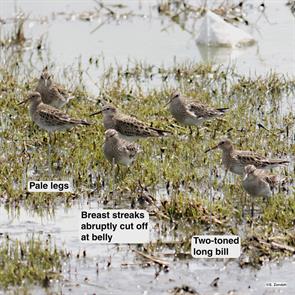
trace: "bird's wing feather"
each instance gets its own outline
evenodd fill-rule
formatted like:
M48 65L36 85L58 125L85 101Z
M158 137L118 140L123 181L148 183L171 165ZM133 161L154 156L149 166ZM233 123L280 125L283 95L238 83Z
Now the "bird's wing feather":
M122 134L129 136L134 136L138 135L139 136L150 135L156 132L149 127L149 126L133 117L125 116L124 117L116 119L115 127L117 131L118 131Z
M68 96L68 92L66 88L62 85L57 83L55 83L54 86L58 91L59 93L65 96Z
M139 149L137 145L132 143L126 142L126 144L124 145L119 147L119 150L124 151L131 155L131 156L135 156L138 153Z
M275 175L267 174L264 176L264 181L270 185L271 189L272 189L277 185L280 183L282 183L284 179L279 177L280 176Z
M53 86L51 87L50 87L48 91L49 91L49 95L53 97L57 97L61 100L66 100L66 99L68 95L65 93L61 91L57 87Z
M202 118L208 118L216 116L220 114L220 112L203 104L194 102L190 102L187 106L187 108L188 112L193 113L195 117Z
M76 124L81 122L81 120L72 119L71 117L70 117L65 113L55 108L48 106L46 107L48 108L39 110L39 116L43 118L49 120L53 123L58 124Z
M254 165L258 168L261 166L265 166L263 165L267 160L266 158L260 155L250 151L236 151L235 157L243 164L246 165L250 164Z

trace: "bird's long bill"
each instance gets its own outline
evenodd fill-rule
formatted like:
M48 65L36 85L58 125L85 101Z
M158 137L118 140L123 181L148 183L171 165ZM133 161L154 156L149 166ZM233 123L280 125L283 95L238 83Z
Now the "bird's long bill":
M206 153L213 150L218 148L218 145L215 146L206 150L205 153Z
M91 114L90 115L90 116L94 116L102 113L102 110L99 111Z
M29 99L26 99L17 104L18 105L24 104L28 102Z
M171 102L173 98L169 99L169 101L163 106L166 107L171 103Z
M243 181L245 181L248 176L248 173L246 173L243 178Z
M44 82L46 88L48 84L48 79L45 79Z

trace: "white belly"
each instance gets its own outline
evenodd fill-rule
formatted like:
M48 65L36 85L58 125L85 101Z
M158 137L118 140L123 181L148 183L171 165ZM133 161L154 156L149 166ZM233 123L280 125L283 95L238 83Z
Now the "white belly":
M255 196L267 197L271 196L272 193L269 186L265 183L261 182L254 182L248 179L247 179L243 181L243 186L244 188L250 195Z
M184 124L187 125L193 125L197 126L202 124L205 120L203 119L190 116L186 117L184 120Z
M35 116L34 115L33 120L40 128L45 130L48 132L61 131L70 129L74 127L74 125L69 123L70 124L65 124L61 125L55 124L49 121L45 121L44 119L39 117L40 116Z
M244 166L242 165L232 165L229 170L233 173L240 175L243 175L244 173Z
M124 157L120 157L122 158L118 159L118 163L125 166L129 166L133 163L134 159L135 158Z

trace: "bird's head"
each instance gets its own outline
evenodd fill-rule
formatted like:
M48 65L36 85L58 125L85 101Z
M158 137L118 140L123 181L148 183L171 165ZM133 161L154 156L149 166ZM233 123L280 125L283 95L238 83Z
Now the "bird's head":
M169 96L167 104L164 106L167 106L168 105L176 99L180 97L180 93L175 91L173 92L171 92L173 93Z
M90 115L91 116L98 115L96 114L101 114L101 113L105 116L113 116L117 111L115 107L111 105L105 105L101 110Z
M217 145L213 147L206 150L205 152L209 152L210 151L218 148L222 150L222 151L229 152L233 149L233 145L231 141L228 139L222 139Z
M105 131L105 137L108 139L115 137L119 134L118 133L115 129L109 129Z
M244 176L243 180L244 180L248 177L250 177L254 175L254 171L255 172L257 168L253 165L247 165L244 169Z
M53 75L48 72L48 68L46 67L45 67L42 72L40 76L39 83L45 87L49 87L52 83L53 77Z
M41 98L41 96L39 92L31 92L30 94L29 92L28 98L19 103L19 105L27 103L27 102L32 103L37 103L42 101Z

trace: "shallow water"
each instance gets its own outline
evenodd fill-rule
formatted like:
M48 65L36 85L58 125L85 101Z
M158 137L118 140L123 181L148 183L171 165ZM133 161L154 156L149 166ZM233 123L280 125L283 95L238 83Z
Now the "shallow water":
M255 37L257 44L248 48L233 49L221 48L206 48L197 45L195 41L200 23L196 23L196 32L192 35L184 31L177 25L157 13L155 6L159 1L124 1L128 7L122 11L133 11L140 15L132 17L121 17L116 20L108 19L105 24L95 31L96 27L106 20L103 16L88 22L77 20L77 12L93 10L96 4L92 1L7 1L0 1L0 18L5 20L15 14L16 10L31 14L25 28L26 36L31 39L24 57L25 63L33 62L34 70L27 74L28 79L37 76L47 63L55 64L60 80L64 74L70 76L67 70L71 65L78 71L79 61L87 73L83 78L89 90L95 95L100 91L99 79L103 69L111 63L125 65L130 61L143 61L156 67L192 60L198 62L209 61L227 66L236 65L238 72L242 74L258 75L266 73L273 69L277 72L291 75L295 75L295 34L294 17L287 6L280 1L267 1L264 16L258 8L257 1L250 1L247 10L250 20L257 20L255 26L240 26ZM164 258L171 262L169 273L162 273L155 279L157 269L151 266L144 268L138 266L141 262L126 244L119 247L90 245L86 247L79 243L77 217L82 208L97 208L98 202L81 200L66 210L61 203L52 217L46 216L42 218L32 212L21 209L19 214L8 213L0 204L0 233L8 233L12 238L24 239L35 233L45 239L49 233L58 246L69 250L75 255L87 249L87 258L73 259L65 263L64 270L65 283L52 283L52 290L66 294L91 294L99 289L99 294L166 294L169 289L186 283L202 294L225 294L231 290L237 290L237 294L290 294L295 293L294 277L295 273L294 259L268 264L258 271L247 269L241 270L235 261L228 262L191 259L176 261L171 257ZM45 47L42 51L42 58L32 50L32 46L42 35L45 41ZM265 288L266 282L287 282L287 288ZM1 26L1 34L6 34L12 27L8 20L6 25ZM215 277L220 277L219 288L209 286ZM289 108L294 111L294 99L286 99ZM158 198L167 197L164 189L159 189ZM162 238L153 229L150 234L153 239ZM162 81L154 80L151 87L158 87ZM35 294L41 294L42 290L37 287L31 291ZM90 58L98 60L98 66L88 62ZM106 267L111 256L111 267ZM99 274L95 273L97 269L96 262L99 266ZM107 1L108 5L118 1ZM69 16L57 13L64 12ZM125 262L131 266L125 267ZM1 121L5 120L1 114ZM4 65L7 61L2 59Z
M72 258L64 263L64 283L51 282L52 289L67 294L92 294L99 290L99 294L127 294L165 294L176 286L188 285L196 289L201 294L227 294L227 292L235 290L239 294L293 294L295 290L295 284L293 279L295 274L295 262L287 259L278 263L270 263L262 267L259 271L248 268L242 270L234 260L218 260L190 259L174 260L173 256L160 254L158 256L169 262L169 273L162 272L155 278L158 268L153 266L141 267L143 261L131 251L128 245L101 245L89 244L84 246L79 243L79 233L77 220L80 210L84 209L97 208L97 203L94 201L89 203L81 201L68 209L58 208L53 216L46 216L42 218L22 209L15 216L12 212L8 215L4 208L0 208L0 214L1 234L9 234L11 238L23 239L33 235L46 239L49 234L58 247L66 249L72 253ZM288 286L272 288L266 287L267 282L286 282ZM158 238L163 239L163 235L159 235L158 231L151 230L152 241ZM217 288L209 285L216 277L220 278ZM42 290L36 287L32 289L33 294L42 294ZM86 257L82 258L82 251L86 249ZM81 258L75 258L79 252ZM111 266L107 267L108 262L111 262ZM155 227L153 222L151 228ZM163 252L169 254L168 250Z
M182 30L179 25L172 23L166 18L158 14L156 8L157 1L123 1L127 8L115 10L124 15L110 20L103 15L89 22L78 20L78 13L92 11L97 7L94 1L41 1L19 1L7 0L1 2L0 18L5 19L21 11L30 17L24 29L28 38L32 39L32 44L42 37L46 40L45 50L50 52L50 57L39 58L33 53L36 71L35 76L50 61L56 65L60 73L66 73L68 66L81 64L88 70L84 78L88 87L95 95L99 90L99 78L102 68L110 64L117 64L123 65L130 61L141 61L159 67L189 60L199 62L210 61L227 66L236 65L238 72L245 74L258 75L264 74L273 69L277 72L291 75L295 74L295 34L294 17L291 13L289 8L280 1L268 1L265 12L262 13L256 1L247 1L246 9L247 17L252 25L248 26L241 24L241 28L253 35L257 42L254 46L234 49L224 48L210 48L199 46L195 42L201 22L201 20L196 23L194 34ZM98 67L88 62L90 58L98 61ZM9 28L9 20L3 27L4 34ZM124 16L127 12L134 11L136 16ZM32 51L28 49L27 58L31 60ZM117 1L106 1L107 5L115 4ZM93 32L97 26L105 22L100 28Z

